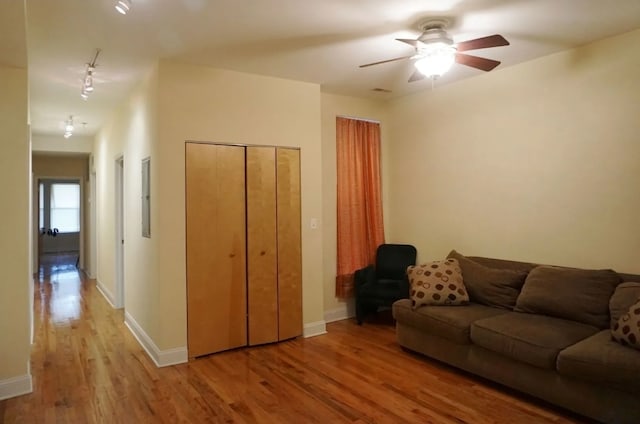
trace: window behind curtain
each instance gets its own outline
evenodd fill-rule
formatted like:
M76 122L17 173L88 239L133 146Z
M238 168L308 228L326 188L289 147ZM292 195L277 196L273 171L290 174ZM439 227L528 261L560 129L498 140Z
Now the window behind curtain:
M50 224L51 228L57 228L61 233L80 232L80 186L76 183L55 183L51 185Z
M338 117L336 123L337 179L337 263L336 296L343 298L353 296L353 276L355 271L370 264L374 263L376 250L379 245L384 243L380 166L380 123Z

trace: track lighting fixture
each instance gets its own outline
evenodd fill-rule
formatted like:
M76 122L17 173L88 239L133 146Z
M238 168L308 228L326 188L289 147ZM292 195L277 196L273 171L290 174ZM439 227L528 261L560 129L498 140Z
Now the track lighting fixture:
M73 115L70 115L68 120L65 123L65 127L64 138L68 138L72 136L74 129L73 119Z
M131 1L129 0L118 0L115 6L115 9L120 13L124 15L128 13L131 8Z
M93 72L95 68L88 64L87 69L85 75L83 86L84 91L88 93L92 93L94 89L93 84Z
M97 59L102 49L96 49L95 55L92 61L86 64L87 66L81 89L81 96L83 100L87 100L90 93L94 92L93 79L93 74L97 65Z

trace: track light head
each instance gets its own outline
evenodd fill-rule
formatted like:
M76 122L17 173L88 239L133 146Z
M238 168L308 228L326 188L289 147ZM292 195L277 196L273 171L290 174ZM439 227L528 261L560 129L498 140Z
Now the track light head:
M94 89L93 84L92 77L91 75L87 75L87 77L85 78L83 91L89 93L93 92Z
M65 123L65 127L64 138L68 138L72 136L74 130L73 119L73 115L70 115L68 120Z
M131 1L129 0L118 0L115 6L115 9L120 13L124 15L128 13L131 8Z

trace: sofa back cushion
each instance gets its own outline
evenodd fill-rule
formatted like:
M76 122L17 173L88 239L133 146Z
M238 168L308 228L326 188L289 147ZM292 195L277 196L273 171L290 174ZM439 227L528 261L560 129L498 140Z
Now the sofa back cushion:
M540 266L533 269L528 275L516 303L515 311L547 315L592 325L602 329L610 327L609 312L609 301L616 287L620 282L620 277L612 270L592 270L556 267L550 266Z
M624 282L616 287L616 289L610 299L609 305L611 322L611 326L612 328L622 315L628 312L629 309L636 301L640 300L640 282Z
M449 253L448 257L457 259L462 271L463 281L469 295L470 300L477 303L507 309L513 309L528 272L523 270L493 268L474 261L454 250Z

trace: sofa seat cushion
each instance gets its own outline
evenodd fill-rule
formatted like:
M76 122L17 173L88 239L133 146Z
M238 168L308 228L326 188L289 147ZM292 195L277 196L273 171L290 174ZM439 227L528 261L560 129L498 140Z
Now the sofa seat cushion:
M412 303L408 298L394 302L393 307L393 315L395 319L405 325L417 328L427 333L438 336L459 344L470 344L470 326L476 320L504 314L509 311L472 303L462 306L423 306L412 310Z
M471 327L471 340L475 344L513 359L528 363L542 368L551 369L556 369L556 358L559 352L569 346L598 332L596 327L580 323L552 317L514 312L509 312L506 314L480 320L473 323Z
M559 352L557 362L557 368L560 374L582 379L586 379L598 383L615 386L624 390L640 392L640 352L621 345L611 339L610 330L604 330Z

